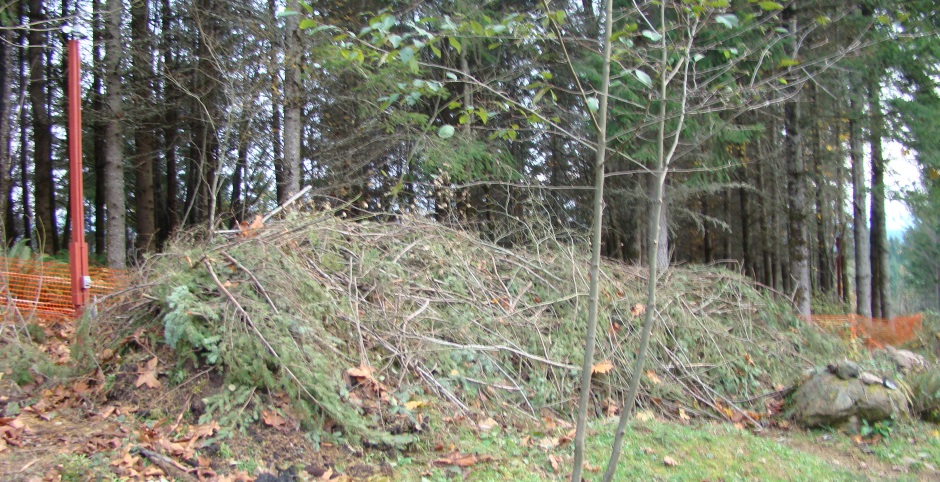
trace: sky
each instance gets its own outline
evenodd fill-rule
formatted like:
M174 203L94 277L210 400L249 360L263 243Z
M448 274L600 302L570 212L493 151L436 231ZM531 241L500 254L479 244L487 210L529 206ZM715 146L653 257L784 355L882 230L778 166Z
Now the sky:
M914 157L911 153L905 153L903 147L897 142L886 143L884 152L887 163L886 172L886 186L888 190L886 205L886 224L888 235L892 237L901 235L912 223L912 216L903 200L899 199L899 194L911 189L920 187L919 179L920 175L918 166Z

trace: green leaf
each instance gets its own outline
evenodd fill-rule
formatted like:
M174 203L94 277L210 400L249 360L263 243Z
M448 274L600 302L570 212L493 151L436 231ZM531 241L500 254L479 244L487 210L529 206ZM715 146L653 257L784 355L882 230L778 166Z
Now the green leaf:
M740 22L737 16L733 14L724 14L716 16L715 20L727 28L733 28L739 26Z
M634 74L640 82L648 87L652 87L652 80L650 76L640 69L635 69Z
M415 52L413 48L409 47L405 47L399 51L399 56L402 62L409 63L413 60L415 56Z
M586 99L587 107L588 105L589 110L593 113L597 112L599 108L599 102L597 98L593 97Z
M304 18L306 19L301 20L299 24L299 28L303 30L305 30L317 27L317 23L315 20L308 18Z
M660 33L650 30L643 30L641 34L645 37L654 42L658 41L662 39L662 35Z
M488 113L485 108L478 108L477 110L476 108L476 113L479 118L484 125L487 124L488 120Z
M693 55L693 62L696 63L704 58L706 56L700 53L697 53Z
M401 44L402 38L400 35L394 34L390 36L389 35L388 41L391 45L392 47L398 49Z
M451 137L455 134L455 128L450 125L444 125L439 128L437 135L443 139L447 139Z
M456 50L458 54L462 52L462 47L460 41L454 37L448 37L448 41L451 46L452 47Z
M276 13L276 18L282 18L292 16L299 15L299 12L293 10L287 9L286 9Z
M540 90L536 93L532 100L532 104L537 104L542 98L550 89L552 87L548 86L545 86Z
M880 15L876 17L876 20L880 23L886 25L888 25L892 23L890 18L886 15Z
M800 65L800 61L790 58L784 58L777 64L781 68L785 68Z
M819 24L819 25L824 26L828 25L832 21L830 17L823 15L816 17L815 21Z
M783 6L779 3L772 1L762 1L758 4L761 9L767 11L782 10Z

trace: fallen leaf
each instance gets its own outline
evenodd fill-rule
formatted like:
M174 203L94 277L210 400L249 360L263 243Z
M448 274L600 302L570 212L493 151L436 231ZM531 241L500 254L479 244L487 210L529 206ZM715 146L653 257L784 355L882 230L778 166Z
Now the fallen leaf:
M688 421L691 419L683 408L679 408L679 419L683 421Z
M653 383L657 385L658 385L662 384L662 380L653 370L649 370L645 372L645 373L648 379Z
M436 465L451 465L461 467L469 467L474 465L479 462L483 462L493 460L493 457L488 455L480 456L462 453L458 451L453 452L432 462Z
M749 354L750 353L746 353L745 352L744 357L747 363L751 366L755 366L755 364L752 358Z
M488 418L476 424L478 428L483 431L487 431L491 430L496 427L498 427L498 423L492 418Z
M655 416L651 411L646 410L636 412L635 418L640 421L650 421L655 420Z
M560 447L564 447L569 443L573 441L576 435L576 429L571 429L563 436L557 439L558 445Z
M238 227L240 231L239 236L245 238L252 237L258 233L253 232L257 230L264 227L262 215L257 215L254 219L250 224L244 221L239 223Z
M635 317L645 314L646 310L646 307L642 304L637 303L633 305L630 309L630 313Z
M614 369L614 365L609 360L605 360L597 364L593 365L592 369L592 373L597 374L604 374L608 373Z
M669 456L665 456L663 459L664 466L665 465L670 467L674 467L679 465L679 463L673 458Z
M160 388L162 384L157 378L157 365L159 360L155 357L154 357L143 366L138 366L138 372L139 376L136 382L135 386L139 388L143 385L147 385L147 387L153 389Z
M428 405L428 402L424 401L420 401L414 400L416 401L411 401L407 402L404 404L407 409L412 411L418 408Z
M273 410L263 410L262 413L263 422L267 425L275 428L280 429L284 428L287 423L286 419Z
M548 459L552 468L552 469L556 474L560 472L560 467L557 459L553 454L549 454Z
M620 407L614 400L608 398L605 403L604 409L606 417L611 417L615 416L618 412Z
M374 370L371 366L363 364L358 367L348 368L347 372L350 376L358 378L372 379Z
M545 450L549 450L553 449L559 445L559 439L552 437L545 437L540 439L538 445L541 449Z

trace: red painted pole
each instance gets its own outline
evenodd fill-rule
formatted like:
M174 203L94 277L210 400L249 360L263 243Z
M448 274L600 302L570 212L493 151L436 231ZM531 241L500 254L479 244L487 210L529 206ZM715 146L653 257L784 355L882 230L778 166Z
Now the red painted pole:
M71 240L69 249L72 301L78 316L89 300L90 277L88 275L88 250L85 242L83 176L82 165L81 97L80 84L80 57L78 40L68 40L68 122L71 223Z

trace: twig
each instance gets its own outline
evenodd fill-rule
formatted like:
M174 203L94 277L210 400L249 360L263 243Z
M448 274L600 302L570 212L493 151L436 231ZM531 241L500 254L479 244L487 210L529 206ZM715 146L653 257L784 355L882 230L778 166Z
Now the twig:
M249 270L233 257L224 250L219 252L230 262L246 273L253 281L256 287L266 299L276 314L280 314L278 309L259 280L255 277L251 271Z
M519 349L501 345L494 345L490 346L473 344L467 345L460 344L425 336L411 335L403 332L403 337L419 340L450 347L467 350L485 351L489 352L494 351L507 351L528 359L558 368L573 370L578 370L576 366L558 362L539 356L528 353Z
M220 281L207 258L203 258L202 262L207 268L211 277L218 287L233 304L246 323L255 333L268 350L277 360L282 361L280 356L257 328L249 315L233 295L225 287ZM285 363L281 363L281 366L290 377L310 400L326 412L330 412L310 393L306 387Z
M138 446L133 450L145 457L153 463L161 468L165 472L175 478L181 478L187 480L198 480L192 474L193 469L184 466L175 460L157 452Z
M299 192L290 198L282 204L270 212L262 218L262 223L266 223L270 218L274 216L286 207L292 204L303 196L307 192L312 188L312 185L307 185Z

